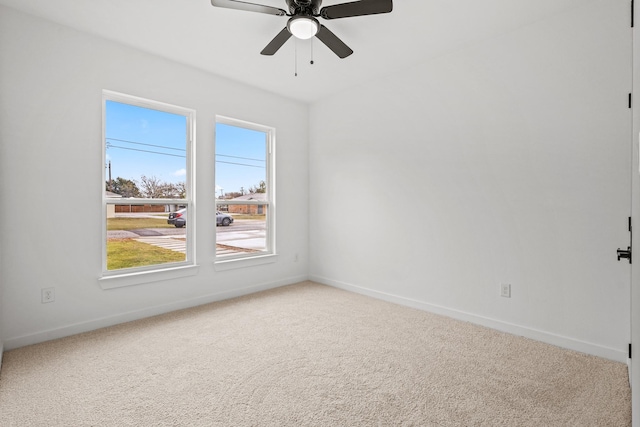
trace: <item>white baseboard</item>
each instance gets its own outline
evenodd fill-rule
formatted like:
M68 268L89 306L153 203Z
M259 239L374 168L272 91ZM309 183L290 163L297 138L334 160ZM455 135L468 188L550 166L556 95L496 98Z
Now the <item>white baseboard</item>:
M3 348L7 351L21 347L90 331L123 323L201 305L233 298L258 292L305 281L309 279L307 275L302 275L276 281L247 286L241 288L219 292L195 298L118 314L69 325L23 336L5 339Z
M299 276L206 295L196 298L119 314L65 326L19 337L5 339L4 345L0 344L0 364L3 351L77 334L114 325L209 303L228 299L309 280L319 283L405 306L439 314L543 342L560 347L589 354L623 363L628 363L626 352L523 326L481 316L400 296L369 289L319 276Z
M628 363L627 353L623 351L535 329L449 308L428 303L409 298L378 291L310 274L309 280L319 283L390 302L476 324L515 335L521 336L564 348L596 356L623 363Z

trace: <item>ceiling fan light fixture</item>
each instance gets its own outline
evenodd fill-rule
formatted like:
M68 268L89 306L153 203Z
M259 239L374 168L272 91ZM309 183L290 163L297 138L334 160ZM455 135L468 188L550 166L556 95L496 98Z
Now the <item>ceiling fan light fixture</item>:
M311 17L303 16L293 17L287 22L287 27L290 33L294 36L299 39L305 40L314 37L317 33L319 29L319 23L315 18Z

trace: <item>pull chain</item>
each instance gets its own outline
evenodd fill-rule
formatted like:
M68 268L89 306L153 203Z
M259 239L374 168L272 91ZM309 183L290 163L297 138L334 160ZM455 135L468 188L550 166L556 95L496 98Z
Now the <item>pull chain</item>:
M298 77L297 68L297 49L298 45L297 38L295 38L294 43L294 63L295 61L294 68L294 76Z
M294 76L297 77L298 75L298 40L299 39L295 38L294 43ZM310 53L311 55L310 60L310 64L313 65L314 61L313 38L309 41L310 45Z
M312 37L310 41L311 51L311 57L310 64L312 65L314 64L313 53L313 39Z

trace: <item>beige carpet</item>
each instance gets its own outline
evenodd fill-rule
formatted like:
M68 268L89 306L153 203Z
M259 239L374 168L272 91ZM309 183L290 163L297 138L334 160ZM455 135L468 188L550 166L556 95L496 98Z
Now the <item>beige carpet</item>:
M6 352L0 378L0 426L477 426L630 426L630 395L626 365L558 348L549 345L308 282Z

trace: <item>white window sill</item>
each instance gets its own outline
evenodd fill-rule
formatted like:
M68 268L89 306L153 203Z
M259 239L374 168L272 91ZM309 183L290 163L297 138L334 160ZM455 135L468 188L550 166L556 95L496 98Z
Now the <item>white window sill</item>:
M277 254L266 254L262 255L240 258L226 259L216 260L214 263L214 269L217 271L224 271L241 268L268 264L277 262Z
M196 265L184 266L131 273L108 276L104 276L98 279L100 285L102 289L110 289L136 285L191 276L197 275L199 267Z

